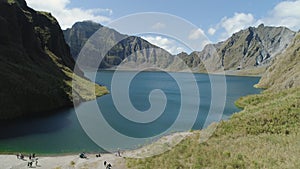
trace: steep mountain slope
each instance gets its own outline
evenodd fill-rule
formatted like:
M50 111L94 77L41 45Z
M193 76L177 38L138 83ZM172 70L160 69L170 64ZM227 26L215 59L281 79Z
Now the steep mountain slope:
M239 31L223 42L215 44L210 44L205 47L203 51L199 52L194 52L190 55L185 56L186 63L193 68L199 67L200 60L208 67L210 67L213 71L228 70L241 70L246 69L257 68L261 66L268 65L271 60L278 54L284 51L294 37L296 33L284 27L271 27L260 25L256 28L250 27L247 29ZM195 54L200 59L195 59Z
M90 21L86 21L84 22L80 22L76 23L70 28L63 31L65 39L67 43L71 48L70 47L71 53L71 55L76 59L80 51L88 39L90 37L99 29L103 26L101 25Z
M43 114L72 104L72 78L74 77L75 86L76 100L87 100L95 98L95 94L92 93L91 86L96 87L98 96L107 92L105 88L96 85L81 77L82 73L78 70L79 74L73 76L74 61L70 54L69 48L64 39L63 34L58 23L55 18L48 13L35 11L27 6L25 0L2 0L0 4L0 73L1 80L0 87L0 119L11 118L22 116L26 116L30 114Z
M184 140L171 150L159 155L148 158L140 159L127 159L127 166L130 168L195 168L266 168L283 169L282 168L296 169L300 168L300 163L297 157L299 157L300 147L299 141L300 137L300 85L299 81L300 77L300 64L299 60L300 56L300 34L298 33L286 51L276 58L263 76L258 86L268 89L261 94L243 97L236 101L236 105L243 109L241 112L233 114L229 120L220 122L219 124L212 124L207 130L211 130L210 127L217 126L212 136L207 141L200 143L201 138L206 135L205 131L196 131L188 138Z
M96 35L98 39L97 40L99 44L104 44L98 46L99 53L103 53L108 45L112 48L106 53L106 55L100 64L100 68L110 68L118 65L123 61L124 66L129 69L133 69L137 68L136 65L140 65L144 64L155 65L159 67L165 68L172 62L173 58L168 52L154 45L139 37L134 36L130 36L124 35L112 29L108 28L96 23L89 21L75 23L71 28L64 31L65 38L71 49L72 56L76 58L84 45L87 41L97 30L101 28L101 32Z
M208 70L211 72L216 72L224 70L229 71L241 70L239 72L245 71L245 74L260 74L264 72L272 60L277 55L284 51L295 35L296 33L284 27L272 27L260 25L257 28L253 27L237 32L225 41L214 44L210 44L204 47L203 51L197 51L190 53L192 54L183 53L173 56L164 50L157 47L138 37L123 35L112 29L107 28L92 22L87 21L85 22L76 23L71 29L67 29L64 33L66 39L71 48L74 58L76 58L80 50L91 35L100 28L104 30L101 32L105 38L101 38L101 34L98 39L101 39L101 44L107 44L108 46L117 42L120 42L112 48L108 53L101 65L100 68L108 68L116 66L122 62L130 69L145 65L155 65L170 71L183 71L189 68L196 72L205 72ZM145 52L146 49L154 49L157 51L147 50L151 52Z
M268 88L268 91L274 91L284 89L293 88L299 86L300 86L300 33L298 33L295 38L285 52L280 55L273 61L274 63L268 68L266 72L262 77L260 81L257 85L257 87L264 88Z

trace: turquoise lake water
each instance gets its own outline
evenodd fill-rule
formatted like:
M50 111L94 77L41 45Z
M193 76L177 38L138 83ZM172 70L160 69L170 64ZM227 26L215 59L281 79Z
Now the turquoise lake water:
M140 123L131 121L123 117L116 108L112 99L112 94L106 95L97 99L98 106L97 109L101 110L102 115L109 125L118 133L134 138L146 138L158 135L164 132L176 122L179 125L170 132L186 130L185 126L192 125L192 129L202 129L209 110L211 105L212 91L209 76L205 74L193 74L199 89L196 93L195 91L188 92L188 96L180 97L186 93L180 93L180 86L173 78L173 74L184 86L188 86L193 83L193 79L188 78L187 73L144 72L138 73L130 83L129 90L122 86L134 72L122 72L118 81L120 90L129 92L129 97L132 105L139 111L147 111L151 106L149 99L149 95L153 90L158 89L164 92L166 99L166 107L158 119L148 123ZM1 152L33 152L41 154L47 154L89 152L103 152L103 149L93 142L87 135L82 128L79 122L74 108L71 108L62 110L55 114L50 116L27 119L22 119L12 122L1 122L0 149ZM242 96L259 93L261 91L252 87L260 80L256 77L248 77L226 76L226 100L222 118L227 119L232 114L240 110L234 106L234 101ZM102 71L97 73L96 81L101 84L106 86L111 90L111 81L114 71ZM115 148L126 149L131 149L143 144L147 143L147 141L143 141L138 144L132 141L127 143L124 141L116 139L110 141ZM177 119L181 109L181 103L188 105L185 111L188 112L197 107L199 110L196 117L185 116L184 118ZM79 105L78 109L84 109L85 113L96 112L94 108L89 107L90 102ZM153 103L159 103L163 102L162 98L153 96ZM99 130L99 136L107 138L110 133L106 133ZM197 93L199 91L200 97L200 105L194 105L194 101L199 99ZM119 103L126 107L127 101ZM96 124L99 128L105 124ZM121 100L126 99L120 94ZM212 77L216 77L220 75L209 75ZM219 84L217 87L225 87ZM191 86L191 90L195 90ZM216 81L213 83L220 83Z

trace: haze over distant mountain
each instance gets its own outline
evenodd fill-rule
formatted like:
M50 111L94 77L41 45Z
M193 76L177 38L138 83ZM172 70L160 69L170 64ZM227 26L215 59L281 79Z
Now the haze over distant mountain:
M30 114L37 114L41 115L48 112L64 107L72 105L73 96L72 95L72 78L74 78L75 86L74 91L76 100L90 100L96 97L89 88L96 86L97 95L105 94L106 89L91 82L82 77L82 73L78 70L78 74L73 75L73 71L75 63L70 53L69 48L64 39L63 33L56 19L49 13L36 11L28 7L25 0L2 0L0 3L0 57L0 75L1 79L0 88L0 119L11 118L22 116L26 116Z
M115 44L118 40L123 39L110 50L99 68L108 68L116 66L121 63L129 65L129 68L140 67L136 65L155 65L170 71L183 71L188 68L196 72L205 72L208 70L211 72L218 72L223 70L227 71L246 70L250 73L254 70L263 67L260 71L255 71L254 74L262 73L274 57L284 51L294 37L296 33L284 27L273 27L261 25L256 28L254 27L239 31L226 40L215 44L210 44L204 47L203 51L196 51L189 54L183 52L175 56L173 56L166 51L155 46L139 37L123 35L112 29L104 27L102 25L88 21L74 24L72 28L64 31L65 38L71 49L74 58L76 58L79 52L89 37L100 28L109 38L102 39L102 43ZM149 49L155 48L161 52L145 52L145 49Z

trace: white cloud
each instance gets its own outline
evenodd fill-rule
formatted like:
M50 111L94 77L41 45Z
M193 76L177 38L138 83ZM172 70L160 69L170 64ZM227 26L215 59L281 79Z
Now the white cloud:
M265 24L265 25L280 26L285 26L296 31L300 28L300 0L295 0L297 1L287 1L281 2L275 6L273 10L269 12L269 15L259 20L258 22L261 22Z
M97 8L93 9L69 8L66 6L70 4L70 0L55 0L47 1L47 3L41 2L41 0L27 0L27 5L37 10L46 11L51 13L58 21L63 30L64 29L71 27L76 21L91 20L97 22L106 22L110 21L110 20L109 16L113 14L111 9L101 9Z
M208 34L213 35L215 34L216 30L215 28L209 28L208 30Z
M193 40L199 39L201 37L205 35L203 30L199 28L199 29L192 30L189 35L188 38L188 39Z
M252 14L248 13L249 14L241 13L235 13L233 17L229 18L225 17L221 20L220 26L225 29L226 32L222 35L225 37L226 35L226 38L234 33L246 28L250 26L253 26L255 22L255 19Z
M181 46L179 43L174 40L160 36L143 36L142 38L157 46L158 46L166 50L170 53L173 54L177 54L181 52L186 51L185 47Z
M215 26L209 29L208 32L211 35L219 36L219 40L224 40L230 36L234 33L246 28L250 26L256 26L262 23L269 26L285 26L297 32L300 28L300 0L292 0L294 1L288 0L290 1L284 1L277 4L273 9L269 11L267 15L261 18L254 18L253 14L249 13L248 14L244 13L236 13L231 17L225 17Z
M165 28L166 26L164 23L158 22L156 23L152 26L152 29L159 30Z

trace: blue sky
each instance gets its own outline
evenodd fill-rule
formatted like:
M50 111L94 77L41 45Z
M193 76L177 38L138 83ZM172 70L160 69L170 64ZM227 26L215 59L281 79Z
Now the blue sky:
M235 12L252 13L258 17L266 16L266 12L271 10L274 6L280 2L279 0L270 0L266 2L259 0L253 0L246 2L243 0L231 0L227 1L219 0L195 0L191 1L187 0L153 0L149 1L143 0L104 0L83 0L72 0L68 7L81 7L87 9L97 7L112 9L114 13L112 17L117 18L126 15L139 12L163 12L168 13L182 17L201 27L206 28L210 26L215 24L225 16L232 16Z
M208 38L212 42L224 40L229 37L233 33L251 26L256 26L262 23L273 26L285 26L295 31L298 31L300 27L300 0L267 0L269 1L257 0L246 1L244 0L230 0L226 1L220 0L162 0L153 0L149 1L143 0L52 0L45 3L40 0L27 0L28 5L38 10L50 11L58 20L63 29L70 27L75 21L92 20L108 26L114 20L127 15L143 12L161 12L171 14L185 19L198 27ZM160 42L164 37L149 36L148 40L156 40L155 44L159 45Z

